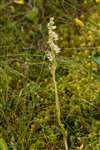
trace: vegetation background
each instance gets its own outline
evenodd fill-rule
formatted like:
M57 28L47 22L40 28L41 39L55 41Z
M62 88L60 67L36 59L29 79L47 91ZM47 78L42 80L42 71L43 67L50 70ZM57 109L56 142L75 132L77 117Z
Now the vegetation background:
M52 15L55 19L55 23L57 27L56 31L59 35L59 40L58 44L61 48L61 52L57 56L57 62L58 66L56 75L60 102L62 121L66 130L68 128L68 144L70 150L100 150L100 1L98 0L30 0L18 2L18 0L15 1L11 0L8 1L4 0L0 0L0 150L54 150L64 150L64 146L61 133L57 122L55 109L54 90L52 79L49 68L49 62L46 54L49 48L47 43L48 37L47 23Z

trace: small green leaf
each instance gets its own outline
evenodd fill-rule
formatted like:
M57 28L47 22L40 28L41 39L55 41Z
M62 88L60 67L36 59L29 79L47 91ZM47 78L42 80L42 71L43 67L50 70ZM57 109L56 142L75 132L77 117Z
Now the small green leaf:
M91 75L95 78L99 80L100 80L100 73L98 73L95 71L91 71Z
M26 15L26 17L29 21L36 22L37 22L38 18L39 11L37 7L32 8L34 9L28 11Z
M0 138L0 150L8 150L8 147L4 139L2 138Z
M91 59L97 63L99 66L100 64L100 55L94 55L96 56L92 56Z

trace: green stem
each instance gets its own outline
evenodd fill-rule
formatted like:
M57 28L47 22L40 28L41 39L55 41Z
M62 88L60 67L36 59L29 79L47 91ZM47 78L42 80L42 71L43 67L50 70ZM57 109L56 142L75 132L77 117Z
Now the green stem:
M65 148L65 150L68 150L67 136L67 132L64 127L63 123L61 122L61 118L60 105L59 100L57 87L56 76L56 61L54 61L52 65L51 71L53 79L53 81L55 89L55 95L56 109L57 120L61 130L63 137Z

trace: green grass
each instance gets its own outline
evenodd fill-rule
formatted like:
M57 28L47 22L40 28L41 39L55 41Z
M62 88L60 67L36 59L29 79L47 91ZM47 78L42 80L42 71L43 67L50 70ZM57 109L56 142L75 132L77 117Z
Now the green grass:
M54 15L56 20L57 30L59 34L59 45L62 49L61 53L57 56L57 65L56 77L61 110L61 119L65 127L68 131L68 144L70 150L75 149L92 150L99 150L100 148L100 108L100 65L97 60L100 56L100 45L99 38L100 34L99 9L94 3L89 3L84 7L88 8L92 7L94 11L90 14L83 12L81 13L87 17L83 19L85 26L83 30L74 24L74 12L71 17L72 9L78 6L70 4L71 6L63 4L64 7L68 7L70 11L69 16L61 9L59 4L52 0L51 7L47 2L45 4L39 3L35 5L39 10L39 15L36 22L32 21L28 18L26 16L28 10L27 6L21 6L12 4L10 5L3 1L0 2L0 139L4 139L5 142L0 141L6 148L5 143L6 142L10 150L64 150L63 138L57 122L55 104L54 85L53 87L52 77L49 68L49 62L46 54L48 49L47 40L48 37L47 32L47 23L50 16ZM51 9L46 10L49 6ZM57 10L54 12L55 8L56 6ZM0 150L4 150L0 146ZM42 13L42 18L40 17Z

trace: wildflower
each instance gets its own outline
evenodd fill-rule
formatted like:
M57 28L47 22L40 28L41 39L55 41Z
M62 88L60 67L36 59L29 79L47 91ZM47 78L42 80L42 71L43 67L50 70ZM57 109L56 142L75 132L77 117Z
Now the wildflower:
M84 146L82 143L81 146L80 145L79 150L82 150Z
M75 23L76 25L82 27L80 28L84 27L84 23L80 20L81 19L75 18Z
M49 68L51 72L52 77L54 85L55 93L55 100L56 106L55 104L56 110L56 111L58 123L61 129L64 141L65 149L68 150L67 136L67 132L63 126L63 125L61 121L61 115L59 101L57 86L56 77L56 71L57 65L56 58L56 54L60 52L60 48L59 47L56 43L58 40L58 34L54 31L56 28L56 26L54 24L54 19L55 18L51 17L49 22L48 25L48 44L50 47L51 51L48 51L48 52L47 56L49 60L51 63Z
M54 24L54 17L51 17L49 22L48 25L48 37L49 35L48 39L48 43L50 47L50 49L54 51L55 53L59 53L60 52L60 48L59 47L56 43L58 40L58 34L54 31L56 28L56 26ZM51 58L51 56L49 57ZM50 60L51 60L52 59L50 59Z
M49 61L52 62L53 60L54 59L52 54L50 53L48 53L47 56Z
M96 3L100 3L100 0L96 0Z
M19 4L24 4L24 0L14 0L14 3Z

